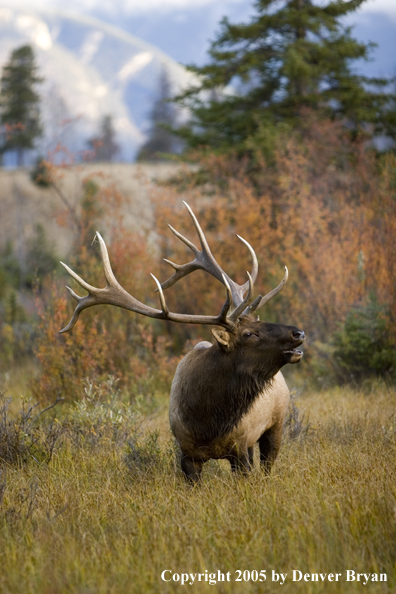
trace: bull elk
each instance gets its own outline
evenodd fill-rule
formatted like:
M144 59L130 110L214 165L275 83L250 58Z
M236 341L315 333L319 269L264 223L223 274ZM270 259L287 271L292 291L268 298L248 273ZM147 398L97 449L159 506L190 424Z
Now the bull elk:
M188 480L198 481L203 463L212 458L229 460L232 469L248 472L253 464L253 448L257 441L259 445L261 465L268 474L279 452L285 415L289 404L289 391L280 370L286 364L300 362L303 353L296 348L305 340L305 333L296 327L259 321L256 311L281 291L288 278L287 268L280 284L265 296L259 296L253 300L253 287L258 271L257 259L254 251L247 241L237 236L249 250L253 262L252 271L245 284L239 285L223 271L213 256L201 227L189 206L185 203L193 222L201 244L201 250L170 226L171 231L194 253L194 260L181 265L165 260L176 272L162 284L152 275L157 285L161 309L155 309L140 302L122 288L113 274L106 245L100 234L96 234L99 241L106 283L106 288L99 289L88 284L66 265L62 263L66 270L89 295L80 297L67 287L77 304L71 320L61 332L66 332L74 326L82 310L95 305L104 304L114 305L152 318L184 323L212 325L220 328L213 328L214 344L206 341L200 342L179 363L172 383L169 412L170 426L181 450L181 469ZM163 292L184 277L198 269L204 270L224 285L227 297L218 317L172 313L168 308Z

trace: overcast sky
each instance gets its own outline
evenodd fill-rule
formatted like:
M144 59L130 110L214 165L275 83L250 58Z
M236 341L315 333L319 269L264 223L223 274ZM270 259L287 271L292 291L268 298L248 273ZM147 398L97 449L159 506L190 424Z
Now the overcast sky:
M208 59L207 51L219 28L219 22L223 16L228 16L231 22L247 22L250 14L254 14L254 0L66 0L0 0L0 5L49 8L93 16L118 27L154 45L182 64L205 64ZM378 47L371 52L372 62L363 64L364 74L371 76L394 76L396 72L396 0L367 0L358 10L348 15L346 23L354 27L353 36L366 43L372 40ZM316 0L327 4L329 0Z
M66 5L64 0L31 0L23 2L16 1L14 4L23 4L33 6L40 6L66 8L73 10L88 12L98 10L112 14L116 12L120 13L139 14L147 13L154 10L165 11L183 10L184 11L195 10L199 7L220 6L223 10L228 8L232 10L236 5L243 6L252 6L253 1L245 0L115 0L69 0ZM359 10L365 12L382 12L396 19L396 0L367 0Z

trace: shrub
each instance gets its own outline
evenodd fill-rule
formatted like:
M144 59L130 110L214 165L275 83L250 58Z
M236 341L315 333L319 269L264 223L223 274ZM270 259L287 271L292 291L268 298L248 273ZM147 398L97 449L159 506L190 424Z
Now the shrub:
M48 241L45 229L42 224L36 224L34 231L34 235L27 243L26 273L24 280L24 285L31 289L35 286L36 279L41 281L37 288L41 288L45 281L58 267L59 259Z
M55 406L61 400L57 398L53 404L40 412L36 412L38 404L33 404L31 400L22 400L22 406L16 415L11 415L9 409L12 398L6 398L3 393L0 397L0 465L5 463L10 464L20 465L32 460L37 463L49 462L60 437L64 431L64 426L52 420L39 424L38 421L42 414Z
M30 177L33 182L34 183L43 188L48 188L51 184L51 173L47 163L43 157L39 156L36 160L35 164L33 168L30 173Z
M138 421L137 411L128 403L124 403L118 385L118 379L110 375L106 380L96 383L86 378L82 383L84 390L84 394L82 398L77 393L75 402L71 404L62 422L68 427L68 435L74 445L81 447L96 447L101 443L108 441L121 447L125 444L133 432Z
M2 314L0 318L1 365L3 368L16 363L17 364L24 360L27 356L31 356L34 334L33 326L24 309L19 302L17 293L13 290L7 292L2 304Z
M17 289L21 283L21 271L12 241L8 241L4 247L0 252L0 298L2 300L8 289Z
M339 331L335 333L333 343L335 348L334 357L337 364L339 379L344 380L361 380L371 376L384 376L394 374L396 367L396 346L392 340L389 329L392 327L389 309L385 306L378 303L376 297L372 295L361 306L352 308L347 315L344 323Z
M169 354L167 340L162 336L156 336L154 324L131 317L131 312L123 312L115 308L103 308L84 313L72 331L64 334L59 334L59 330L64 326L70 316L69 309L70 299L54 285L48 303L38 302L39 322L34 349L40 368L38 377L32 380L30 386L34 397L41 402L50 402L59 391L67 401L74 401L79 398L81 383L86 377L96 386L106 381L109 375L118 375L120 382L120 389L128 394L129 402L139 398L149 405L155 401L157 391L168 393L178 358Z

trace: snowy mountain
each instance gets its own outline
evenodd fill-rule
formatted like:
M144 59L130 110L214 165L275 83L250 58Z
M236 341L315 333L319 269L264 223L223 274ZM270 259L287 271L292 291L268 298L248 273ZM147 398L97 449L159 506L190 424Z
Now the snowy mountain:
M192 77L185 69L156 47L115 27L92 17L68 13L59 9L43 8L34 10L21 7L14 8L14 2L0 2L0 67L4 65L13 49L25 43L33 45L40 73L46 80L38 89L43 99L42 113L46 134L39 148L42 153L54 148L58 140L73 152L83 149L87 139L97 134L100 118L108 114L112 116L123 161L131 161L140 145L145 139L150 108L155 98L161 71L166 70L174 92L192 82Z

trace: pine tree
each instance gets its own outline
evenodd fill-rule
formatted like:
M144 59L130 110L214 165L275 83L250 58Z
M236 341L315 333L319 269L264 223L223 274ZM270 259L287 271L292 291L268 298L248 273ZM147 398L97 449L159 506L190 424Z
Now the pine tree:
M305 108L332 118L342 118L355 135L364 130L366 134L385 133L396 137L396 125L391 95L386 91L387 79L370 79L354 72L351 63L358 59L368 60L373 44L360 43L351 37L351 28L343 26L341 19L358 8L365 0L328 0L325 5L314 0L259 0L254 3L256 13L248 24L231 24L226 17L221 22L220 32L209 50L211 62L203 67L189 66L189 70L198 75L200 83L190 88L175 100L191 111L191 121L179 131L189 147L206 147L217 150L237 149L244 153L258 131L267 130L269 137L279 124L295 127L299 125Z
M23 157L26 150L34 148L34 142L36 138L42 135L42 131L39 108L40 98L35 90L35 86L44 80L37 76L37 68L33 51L30 45L24 45L12 51L9 61L4 67L1 79L0 102L1 121L6 131L3 151L15 150L17 154L17 160L18 166L23 165Z
M166 71L162 69L159 79L157 98L155 100L150 115L150 121L151 125L148 136L148 140L141 147L137 157L137 161L157 161L163 159L165 154L177 153L180 149L181 143L169 129L176 127L176 119L177 119L175 106L168 101L172 95L170 82Z
M104 115L101 121L99 135L90 139L88 142L89 147L94 151L94 161L101 162L111 162L120 150L119 146L116 141L116 134L114 129L113 120L111 115Z

